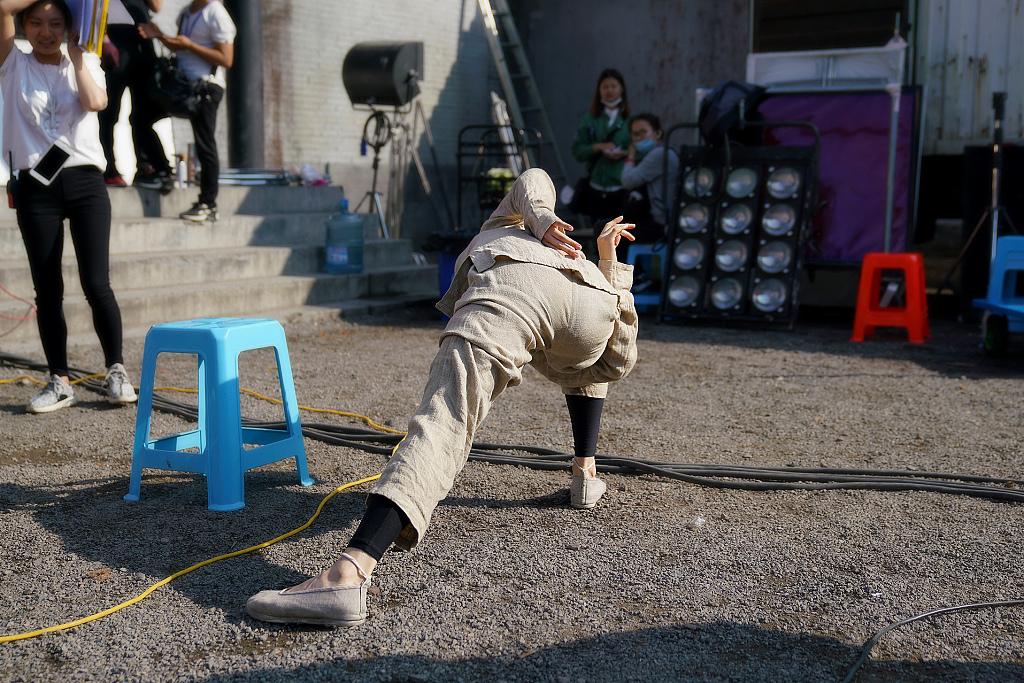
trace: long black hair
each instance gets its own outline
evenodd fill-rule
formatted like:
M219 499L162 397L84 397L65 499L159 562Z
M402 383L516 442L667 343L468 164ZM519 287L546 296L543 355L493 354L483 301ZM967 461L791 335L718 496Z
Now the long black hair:
M601 100L600 89L600 84L606 79L611 78L617 80L621 87L622 92L621 97L622 101L620 105L620 114L626 120L629 116L629 105L625 81L623 75L618 70L611 68L606 68L600 74L597 80L593 97L590 108L590 114L595 117L599 116L603 112L604 106Z
M73 17L70 8L65 0L37 0L17 14L17 23L19 27L24 33L24 24L27 18L37 9L43 5L48 4L53 4L62 15L65 23L65 30L69 35L73 30Z

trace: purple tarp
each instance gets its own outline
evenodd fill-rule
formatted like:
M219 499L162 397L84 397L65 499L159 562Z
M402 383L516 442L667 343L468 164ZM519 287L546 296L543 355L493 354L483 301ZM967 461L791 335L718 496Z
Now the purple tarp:
M822 140L819 181L819 201L825 204L814 220L807 258L810 262L842 262L859 263L866 252L883 250L886 200L886 172L888 153L891 98L886 92L848 93L800 93L771 95L758 107L767 122L775 120L801 120L815 124L820 129ZM913 138L914 92L905 88L901 100L896 162L892 251L904 251L907 244L908 207L910 203ZM794 128L769 130L767 144L805 145L814 142L809 132Z

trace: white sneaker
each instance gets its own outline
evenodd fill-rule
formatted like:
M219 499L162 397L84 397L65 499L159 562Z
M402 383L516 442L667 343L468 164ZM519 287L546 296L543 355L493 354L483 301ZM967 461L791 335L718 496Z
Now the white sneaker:
M128 377L125 367L121 363L116 363L108 368L105 383L107 394L107 399L109 403L117 405L123 405L137 402L137 395Z
M75 401L73 388L63 377L53 374L44 389L30 401L26 408L27 412L34 414L40 414L52 412L73 405Z

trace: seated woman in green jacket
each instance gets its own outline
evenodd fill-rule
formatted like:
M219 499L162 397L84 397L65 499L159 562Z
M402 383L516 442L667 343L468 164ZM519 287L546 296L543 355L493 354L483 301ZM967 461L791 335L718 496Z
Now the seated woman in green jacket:
M625 157L631 141L629 127L630 112L624 77L617 70L609 68L601 72L589 110L581 120L572 149L574 158L587 166L587 176L577 184L569 208L574 212L603 221L621 214L628 194L622 185L621 176Z

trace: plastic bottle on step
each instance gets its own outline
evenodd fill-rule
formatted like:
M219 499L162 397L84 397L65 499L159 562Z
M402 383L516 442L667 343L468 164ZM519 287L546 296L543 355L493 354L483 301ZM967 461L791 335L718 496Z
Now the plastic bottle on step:
M332 274L343 274L360 273L363 269L364 236L363 216L348 212L348 199L342 199L339 204L339 212L329 217L326 228L325 271Z

